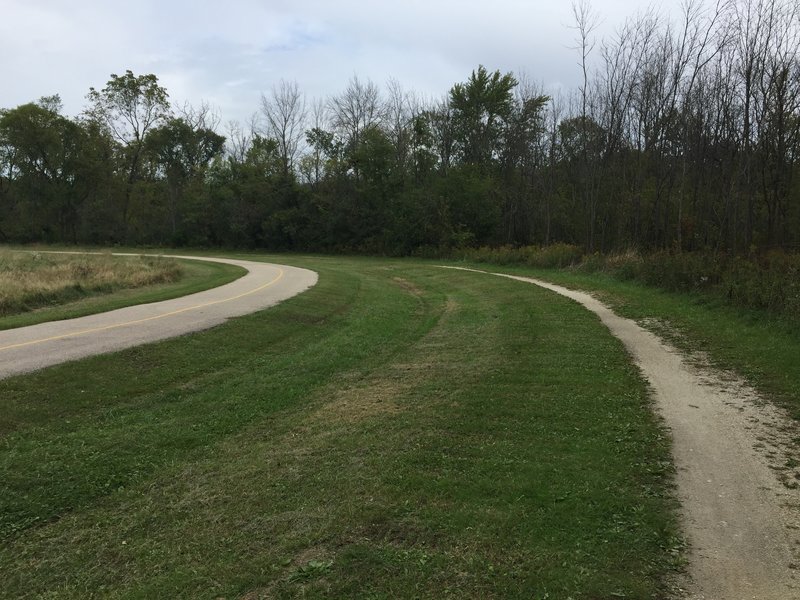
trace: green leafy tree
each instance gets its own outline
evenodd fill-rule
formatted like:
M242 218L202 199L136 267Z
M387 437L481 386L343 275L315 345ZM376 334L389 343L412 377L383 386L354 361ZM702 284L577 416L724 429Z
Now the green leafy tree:
M514 108L513 90L517 85L517 81L511 73L501 74L499 70L490 74L485 67L479 66L478 71L473 71L467 82L454 85L450 92L449 98L455 124L456 138L462 161L486 169L499 154L506 124Z
M124 177L124 189L120 205L122 230L121 235L124 240L128 237L132 197L135 185L141 176L145 139L149 132L165 122L169 115L170 106L166 89L159 85L157 77L152 74L136 76L128 69L124 75L112 74L105 87L100 90L91 87L87 97L90 104L86 111L86 116L104 127L110 135L119 145L119 165Z
M80 173L80 156L84 143L81 126L59 114L62 106L58 95L43 98L37 103L29 103L0 113L0 145L6 158L6 176L8 180L14 179L16 187L22 194L16 215L20 220L17 230L25 237L36 239L75 241L77 237L78 205L80 200L76 188Z
M194 197L202 197L202 188L204 175L209 164L216 157L221 155L226 139L207 127L195 127L185 118L170 118L162 125L150 131L146 139L146 143L148 154L166 181L168 194L168 209L171 234L174 242L180 243L179 236L184 207L184 199L187 189L194 189Z

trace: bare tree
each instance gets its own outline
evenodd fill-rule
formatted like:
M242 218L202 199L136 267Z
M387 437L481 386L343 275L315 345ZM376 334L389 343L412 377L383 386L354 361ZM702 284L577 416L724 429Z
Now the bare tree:
M596 89L597 97L597 119L604 136L603 161L608 162L619 156L615 177L606 179L615 183L611 190L606 189L604 194L624 197L626 201L617 203L615 216L618 230L618 244L623 238L626 245L640 243L642 194L645 176L642 121L637 118L637 98L641 98L640 83L647 53L658 30L658 17L651 8L633 18L627 20L611 39L601 45L601 62Z
M792 173L796 157L795 149L798 142L798 121L797 116L800 111L800 89L800 65L798 61L798 46L800 42L800 32L798 28L798 4L794 2L778 2L770 6L771 27L757 80L756 111L756 123L758 130L758 159L761 194L767 214L767 226L766 243L770 246L783 243L785 235L785 226L788 206L787 202L792 183Z
M752 241L752 234L755 224L756 193L754 183L754 136L757 135L756 119L758 82L764 62L763 57L773 20L773 13L769 8L775 4L774 0L745 0L737 3L735 9L735 27L738 59L738 74L741 86L742 115L743 119L741 132L742 146L742 158L740 162L739 187L745 199L744 248L750 247Z
M384 109L385 121L387 132L395 149L395 159L397 164L402 167L406 165L410 149L411 137L410 126L415 115L414 108L417 104L413 94L403 89L402 85L396 79L390 79L387 83L387 96Z
M345 141L345 145L350 153L354 152L358 148L364 131L373 126L378 126L382 124L384 119L384 108L381 102L379 89L372 81L362 82L357 76L353 76L344 92L337 96L332 97L329 102L333 125ZM356 179L360 178L358 165L353 166Z
M203 129L215 132L218 129L221 119L219 112L206 101L201 101L199 105L195 106L187 102L175 109L178 116L188 123L194 130L199 130Z
M262 94L261 99L261 113L265 122L265 136L277 141L279 154L283 165L284 175L288 175L293 172L300 147L304 139L305 131L306 108L304 96L296 82L288 82L282 79L279 84L273 87L268 97Z
M598 15L593 11L589 0L579 0L572 3L574 23L572 27L576 32L576 45L574 49L578 50L580 55L580 65L582 76L582 84L579 89L580 101L579 129L581 141L581 165L580 178L582 197L585 211L586 243L587 250L594 251L595 243L595 230L597 205L596 180L597 165L590 160L589 151L589 109L590 96L589 83L589 57L596 44L593 34L599 23Z
M323 138L327 138L328 120L328 112L325 101L321 99L313 99L310 104L309 119L309 129L305 132L307 151L300 160L300 174L306 182L315 186L319 184L325 173L325 151L322 143Z
M427 119L432 136L434 151L437 157L440 172L446 176L452 164L455 151L455 128L453 112L447 97L436 103L426 111Z
M690 139L691 123L696 121L701 113L694 110L698 105L692 100L696 85L707 65L713 60L726 44L725 27L725 17L730 5L728 0L718 0L709 11L703 11L702 3L694 0L686 0L684 7L684 26L681 44L684 53L678 66L681 71L676 76L677 81L676 88L680 85L680 78L684 79L680 90L682 118L680 122L682 145L678 191L677 195L676 248L681 251L684 245L683 235L684 227L684 200L691 144ZM676 107L678 92L676 91L670 108L674 111ZM694 156L696 162L702 161L702 156Z
M559 93L550 96L550 102L546 116L546 123L545 146L547 158L545 175L544 230L543 242L547 245L551 243L553 238L553 219L554 205L557 201L559 196L558 185L559 165L562 159L560 151L559 126L565 112L563 95Z
M252 127L249 131L243 128L238 121L229 121L227 125L226 152L227 156L234 162L240 164L244 162L249 151L252 145L253 136Z

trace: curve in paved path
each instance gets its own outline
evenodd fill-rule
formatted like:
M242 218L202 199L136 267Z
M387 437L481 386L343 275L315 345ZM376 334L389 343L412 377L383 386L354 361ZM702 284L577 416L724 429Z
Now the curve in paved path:
M281 265L242 260L175 255L170 258L208 261L235 265L247 269L247 274L230 283L201 292L165 301L138 305L74 319L48 322L26 327L0 331L0 378L37 370L49 366L93 355L111 352L143 344L162 340L213 327L231 318L251 313L274 305L306 290L317 282L317 274L310 270Z
M800 597L795 572L798 563L800 490L784 485L778 475L785 464L798 462L792 454L792 436L796 435L797 425L781 410L757 400L757 394L742 382L720 377L718 373L690 364L674 349L630 319L622 318L589 294L571 290L536 279L456 267L445 267L499 276L537 285L576 301L599 316L614 336L621 340L652 387L656 404L672 434L678 496L681 502L685 532L689 546L689 576L682 597L698 600L786 600Z

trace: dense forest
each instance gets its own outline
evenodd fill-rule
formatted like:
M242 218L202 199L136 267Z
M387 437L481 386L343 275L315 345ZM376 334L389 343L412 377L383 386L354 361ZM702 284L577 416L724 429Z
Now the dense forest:
M636 248L642 250L720 250L738 253L770 248L797 249L800 242L800 164L800 4L795 0L738 0L714 3L688 2L680 19L669 20L651 10L630 18L611 39L594 40L596 18L587 3L574 6L575 53L582 84L570 93L549 94L527 77L478 67L436 101L426 100L392 80L382 87L354 76L337 96L309 99L295 82L280 81L264 94L250 124L224 123L209 105L172 106L156 75L114 74L102 89L89 89L85 110L76 118L65 117L58 95L0 111L0 242L44 242L256 247L280 250L349 251L388 254L434 253L462 247L571 243L591 252Z

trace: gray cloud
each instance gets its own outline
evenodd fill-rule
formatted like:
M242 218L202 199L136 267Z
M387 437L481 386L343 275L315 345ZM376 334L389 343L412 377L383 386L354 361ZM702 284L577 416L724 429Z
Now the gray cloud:
M284 1L230 0L225 3L181 0L169 1L142 0L128 4L86 0L75 4L52 0L5 0L0 31L0 107L10 107L53 93L61 94L68 115L81 112L89 86L102 87L111 74L130 69L137 73L156 73L175 103L207 101L217 106L224 119L246 120L258 107L259 95L281 79L296 80L307 94L320 97L339 92L354 73L382 84L391 77L426 97L441 97L455 82L464 80L479 63L493 69L520 71L550 87L573 87L578 81L577 55L572 49L570 2L531 0L498 0L491 2L469 0L341 1L304 0ZM629 0L597 0L595 9L605 17L598 33L609 33L641 5Z

